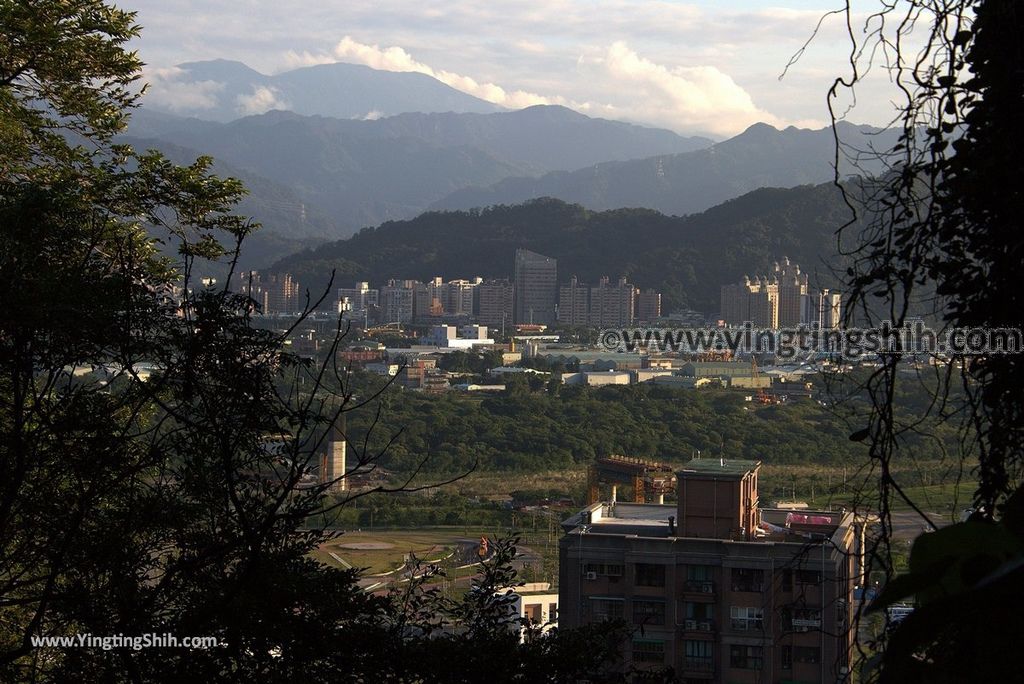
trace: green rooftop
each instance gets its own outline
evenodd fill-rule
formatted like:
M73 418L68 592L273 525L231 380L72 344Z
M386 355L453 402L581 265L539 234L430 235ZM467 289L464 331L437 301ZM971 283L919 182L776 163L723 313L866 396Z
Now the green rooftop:
M694 473L700 475L726 475L740 477L762 465L760 461L753 460L705 458L703 459L693 459L685 464L678 475L685 477L686 473Z

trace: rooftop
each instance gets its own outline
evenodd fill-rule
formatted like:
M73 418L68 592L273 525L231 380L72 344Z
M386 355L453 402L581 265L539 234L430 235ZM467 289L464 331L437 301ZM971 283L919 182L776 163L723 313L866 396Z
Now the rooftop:
M563 531L568 534L633 535L650 538L675 538L669 532L668 518L677 516L676 504L644 504L617 502L600 502L583 509L562 522ZM852 520L851 514L845 511L824 511L760 508L761 524L755 537L746 543L786 542L803 544L818 542L833 535ZM707 540L716 538L700 538Z
M683 477L690 472L700 475L719 475L742 476L754 470L761 465L761 461L751 460L706 458L704 459L693 459L685 464L678 474Z

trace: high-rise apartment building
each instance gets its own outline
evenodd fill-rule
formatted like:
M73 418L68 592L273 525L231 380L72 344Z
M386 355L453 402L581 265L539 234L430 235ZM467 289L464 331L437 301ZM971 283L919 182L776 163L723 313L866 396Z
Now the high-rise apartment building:
M817 291L811 291L804 298L804 309L802 315L801 323L811 327L815 327L823 329L838 329L842 323L842 302L841 293L827 289Z
M620 278L615 285L611 285L607 276L601 278L597 287L590 288L590 305L589 322L592 327L628 326L633 320L634 314L635 287L627 281L625 277Z
M338 310L347 318L362 319L379 306L379 290L369 287L369 282L358 282L351 288L338 288Z
M745 275L739 283L727 285L721 288L721 308L720 317L729 325L741 325L749 321L757 328L773 328L778 326L778 310L777 306L778 292L777 285L769 282L767 278L763 277L752 279Z
M325 452L322 457L320 472L320 480L322 484L329 484L328 491L343 492L348 490L348 484L346 477L347 471L346 464L347 444L344 432L344 416L342 415L337 420L341 425L336 423L331 426L329 435L325 445Z
M238 272L231 283L231 289L236 292L247 295L253 300L260 301L260 275L258 271L254 270Z
M389 280L387 285L381 287L379 292L380 322L384 324L393 323L409 323L414 319L417 293L417 285L425 291L423 284L416 281L407 281Z
M473 314L474 306L475 291L482 281L481 277L471 280L454 280L445 284L443 299L443 305L445 313L451 316L464 316L468 317Z
M590 299L590 289L574 275L567 284L562 285L559 289L558 322L563 325L581 327L589 324Z
M777 286L777 300L778 304L777 327L793 327L801 324L801 308L803 299L808 293L808 277L806 273L801 273L799 265L791 264L788 258L784 257L782 262L775 262L772 277Z
M501 329L504 325L512 326L514 319L514 296L515 288L512 282L505 280L489 280L481 283L476 287L477 311L477 318L479 322L493 328Z
M297 312L302 308L299 299L299 283L289 274L271 274L261 277L262 299L262 308L264 313L290 313Z
M235 280L231 285L233 290L246 295L258 304L262 313L293 313L301 310L302 306L300 299L300 284L288 273L262 274L257 271L245 271L235 276Z
M729 325L741 325L748 322L759 328L795 327L804 320L806 309L806 297L808 293L808 276L800 271L800 267L784 257L782 261L774 264L771 274L758 276L752 279L745 275L739 283L724 285L721 289L721 306L720 317Z
M661 293L650 289L642 291L638 291L636 295L635 313L635 317L638 322L645 323L651 323L661 317Z
M677 475L677 503L665 505L609 501L594 503L564 522L560 548L559 625L565 629L616 617L638 627L623 652L625 664L643 670L672 668L681 682L835 683L849 681L853 645L852 594L863 573L864 524L848 512L761 508L758 496L759 462L707 459L690 461Z
M515 285L515 323L536 324L550 325L555 323L557 287L557 260L525 249L517 249L515 253L514 269Z

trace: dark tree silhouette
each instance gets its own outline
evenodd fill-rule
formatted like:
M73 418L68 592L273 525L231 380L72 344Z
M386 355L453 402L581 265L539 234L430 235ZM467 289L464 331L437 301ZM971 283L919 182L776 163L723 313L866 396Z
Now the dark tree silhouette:
M829 94L830 106L845 92L857 89L869 68L887 69L900 94L898 126L903 132L898 146L881 152L889 173L848 190L847 198L862 220L841 232L853 263L848 274L851 322L890 320L899 326L915 316L929 313L949 327L1022 327L1020 273L1024 243L1019 227L1024 205L1019 184L1024 116L1024 59L1022 9L1014 0L898 0L878 3L878 11L860 19L848 2L838 13L845 18L851 41L851 73L837 80ZM872 610L880 610L899 600L916 600L917 610L877 642L864 645L872 654L864 678L898 682L1006 681L1019 678L1014 649L1017 617L1024 606L1024 525L1021 488L1024 463L1024 358L1019 354L951 355L934 375L934 400L922 415L899 416L894 400L902 383L913 382L899 372L905 351L887 356L865 384L874 405L867 426L850 437L867 443L876 480L880 533L871 551L873 568L884 570L890 581ZM898 499L920 512L920 502L909 495L894 472L907 438L920 430L930 416L957 426L961 435L960 465L976 481L972 519L919 536L912 548L908 572L897 577L891 551L893 502Z
M452 604L439 603L424 585L411 588L416 602L448 622L445 637L417 628L400 597L367 595L356 585L357 573L324 567L309 555L328 535L311 527L327 509L346 502L324 496L333 483L316 481L319 446L340 415L373 399L354 400L335 361L342 329L321 365L283 352L284 336L253 326L254 301L228 291L202 287L191 278L195 258L236 261L240 244L257 226L231 210L244 191L238 181L210 176L208 157L184 167L112 142L138 100L141 62L124 45L138 34L134 16L98 0L0 0L0 681L380 681L384 672L394 681L476 681L446 678L444 667L457 668L452 654L468 648L503 665L494 681L564 681L602 663L614 649L575 650L585 633L521 640L502 602L491 597L516 581L509 565L511 545L482 566L474 593ZM168 634L216 637L217 648L116 649L37 647L35 637ZM356 469L370 468L380 455L355 448ZM435 642L448 658L428 660Z

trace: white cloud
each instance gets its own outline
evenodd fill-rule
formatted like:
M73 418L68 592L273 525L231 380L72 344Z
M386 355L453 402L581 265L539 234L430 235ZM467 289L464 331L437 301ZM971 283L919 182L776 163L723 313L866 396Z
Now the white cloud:
M245 115L261 114L271 110L285 110L290 109L290 104L283 100L279 99L277 89L265 86L254 87L252 94L248 95L240 95L236 98L237 106L236 110Z
M591 115L642 122L681 131L698 131L719 136L731 136L759 120L780 127L788 123L757 105L750 94L735 82L731 76L715 66L677 66L662 64L640 55L624 41L616 41L604 49L591 48L576 61L578 87L571 98L560 94L542 94L525 90L508 90L492 82L481 82L470 76L433 67L415 58L401 46L383 46L358 41L346 35L335 46L332 53L289 52L285 59L294 66L340 61L355 62L380 70L422 73L435 78L454 88L499 105L514 109L540 104L562 104ZM535 46L524 47L527 53Z
M242 13L237 2L214 0L134 0L144 32L135 45L148 63L165 65L218 57L237 59L265 73L341 60L332 50L342 35L350 36L346 61L376 62L377 67L424 72L510 107L547 101L567 104L601 116L619 116L689 132L707 128L709 118L723 134L737 132L749 121L747 105L726 93L734 86L746 93L756 110L769 112L786 121L828 118L824 95L836 76L848 73L849 36L842 16L828 17L806 54L781 83L778 78L784 66L814 30L819 18L837 4L823 0L756 1L670 0L516 0L491 4L474 0L347 0L343 3L310 3L297 0L248 0ZM729 106L722 119L734 122L734 129L679 103L662 88L636 74L612 77L601 60L617 40L646 60ZM857 120L883 123L892 116L892 100L898 97L882 70L858 90ZM217 84L189 84L179 94L183 100L209 107L215 100ZM714 68L710 75L676 70ZM586 54L587 64L575 69L575 58ZM853 28L859 32L864 18L857 14ZM682 92L677 83L667 90ZM171 103L179 93L168 93Z
M186 111L210 109L216 107L218 103L217 94L225 88L223 83L210 80L204 81L188 81L186 72L177 67L151 68L145 70L144 79L149 86L145 96L145 103L172 111Z
M297 52L293 50L287 50L284 55L284 62L287 70L316 65L333 63L337 62L337 58L325 53L311 53L307 51Z
M778 126L786 124L779 118L757 106L749 94L727 74L713 66L669 66L657 63L640 55L622 41L615 41L601 56L579 58L577 65L583 75L604 80L602 91L606 93L622 93L603 109L631 119L652 122L678 130L700 130L719 135L730 135L758 121Z
M514 109L540 104L552 104L560 102L560 98L543 96L535 93L519 90L508 91L493 82L481 83L471 77L445 70L435 69L415 59L400 46L383 47L359 42L346 35L335 47L333 53L338 60L353 61L380 70L421 73L433 77L454 88L496 104Z

